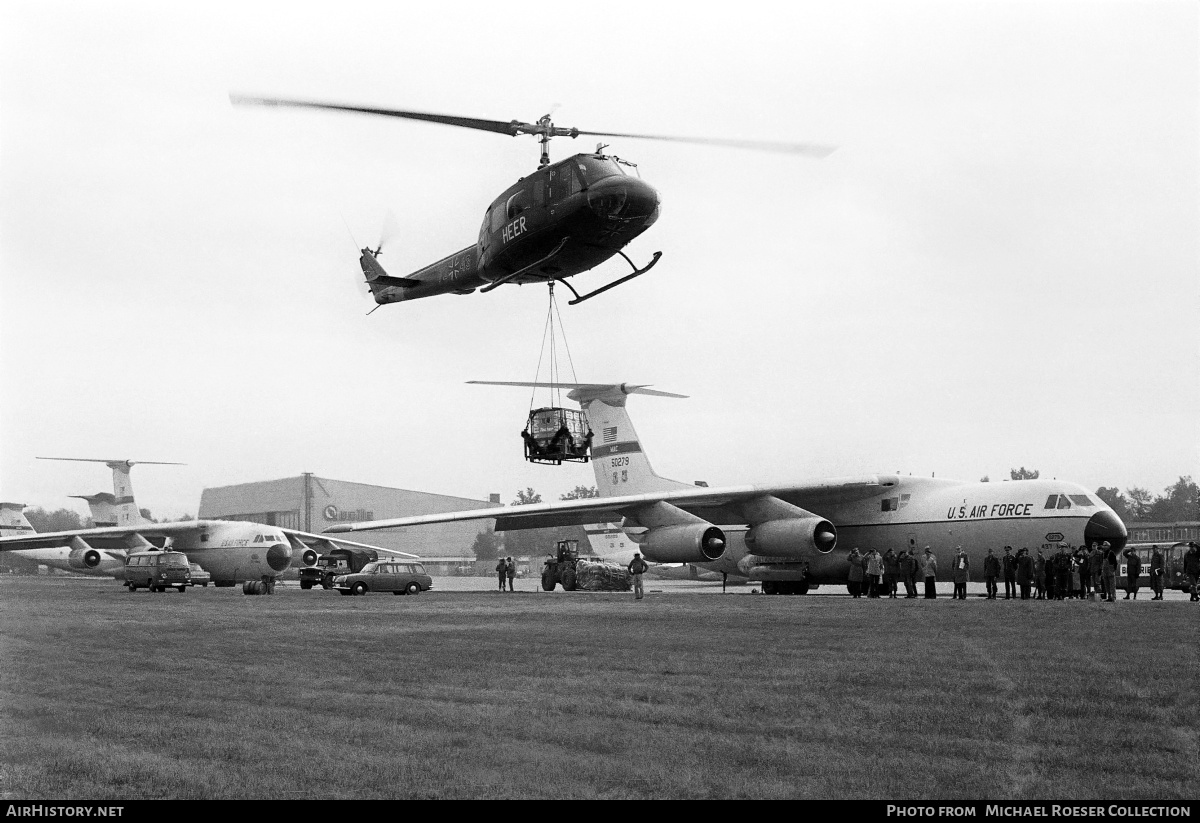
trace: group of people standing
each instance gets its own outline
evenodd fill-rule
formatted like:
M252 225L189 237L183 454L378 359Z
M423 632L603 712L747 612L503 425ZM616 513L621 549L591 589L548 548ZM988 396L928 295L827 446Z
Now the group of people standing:
M495 568L498 577L499 591L503 592L506 591L505 586L507 580L507 591L511 592L514 591L514 579L516 575L516 563L510 555L509 557L499 559Z
M936 598L937 558L927 546L924 555L918 559L910 549L897 552L890 548L883 555L876 549L870 549L863 555L856 546L849 554L848 586L853 597L857 598L864 595L869 598L885 597L896 598L900 583L904 584L907 598L917 598L917 577L923 578L925 582L925 598Z
M1127 549L1119 555L1107 540L1071 550L1062 545L1048 557L1039 548L1034 556L1024 547L1014 554L1012 546L1005 546L1000 557L990 547L982 564L987 599L998 599L999 581L1003 579L1006 599L1060 600L1074 598L1095 598L1098 593L1104 601L1115 601L1120 557L1126 558L1125 599L1137 599L1142 571L1142 560L1135 550ZM937 558L928 545L920 558L910 550L880 552L873 548L862 554L856 546L849 554L848 587L853 597L897 597L898 584L903 582L907 598L917 598L917 580L923 577L925 599L936 599ZM951 570L954 587L952 598L966 600L966 585L970 579L970 558L961 547L956 547ZM1150 561L1150 584L1155 600L1162 600L1165 580L1165 555L1154 545ZM1185 558L1185 573L1189 561L1197 568L1189 577L1192 587L1192 600L1197 600L1197 578L1200 574L1200 549L1192 543Z

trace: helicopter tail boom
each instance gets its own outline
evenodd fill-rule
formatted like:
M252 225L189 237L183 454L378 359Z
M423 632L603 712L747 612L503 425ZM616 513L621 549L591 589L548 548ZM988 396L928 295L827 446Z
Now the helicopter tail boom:
M477 247L471 246L404 277L389 276L379 261L380 249L362 248L359 262L367 284L377 304L381 305L448 293L469 293L485 282L477 274Z

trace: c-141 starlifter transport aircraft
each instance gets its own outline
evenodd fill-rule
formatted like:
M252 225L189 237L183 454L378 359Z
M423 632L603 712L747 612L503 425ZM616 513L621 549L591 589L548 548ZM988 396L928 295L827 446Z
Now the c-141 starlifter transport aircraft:
M765 591L806 593L810 587L846 583L850 549L913 550L920 556L930 546L946 576L959 546L967 552L973 568L980 571L987 548L1057 549L1108 541L1119 551L1128 539L1123 522L1109 507L1080 485L1058 480L1025 480L991 483L892 475L869 475L811 480L777 485L702 487L661 477L653 471L625 408L628 395L683 396L627 384L560 384L582 408L596 437L591 450L598 498L344 524L331 527L330 532L362 531L471 519L492 519L497 531L618 521L651 563L686 563L763 582ZM489 383L525 387L544 385L531 383Z
M0 552L6 551L47 566L80 574L122 577L129 552L169 548L186 553L189 559L210 573L215 586L229 586L248 581L261 581L270 592L275 581L291 567L313 566L320 554L340 546L374 550L381 554L411 559L417 556L396 550L360 544L286 528L242 521L206 520L154 523L143 518L134 498L130 473L135 461L74 458L38 458L104 463L113 471L113 494L76 495L88 502L95 527L48 533L36 533L23 512L25 504L0 502Z

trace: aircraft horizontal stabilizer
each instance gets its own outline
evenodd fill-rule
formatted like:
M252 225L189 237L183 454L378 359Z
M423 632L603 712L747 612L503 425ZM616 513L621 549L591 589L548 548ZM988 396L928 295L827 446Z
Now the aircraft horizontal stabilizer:
M570 398L582 403L586 398L602 397L609 394L625 395L638 394L684 399L689 396L647 388L649 384L633 385L625 383L613 384L565 383L530 382L518 381L472 381L468 384L537 388L571 389Z

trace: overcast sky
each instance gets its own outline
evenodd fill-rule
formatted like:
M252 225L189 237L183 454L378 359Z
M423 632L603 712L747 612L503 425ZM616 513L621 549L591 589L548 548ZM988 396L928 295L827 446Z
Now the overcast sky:
M639 263L664 252L653 272L576 308L559 303L578 380L648 383L691 399L631 398L630 412L658 472L723 485L881 471L998 481L1019 465L1089 486L1144 486L1157 494L1183 474L1200 477L1198 10L1196 2L870 2L674 4L4 2L0 4L0 499L87 511L65 496L111 489L106 468L34 460L37 455L182 461L134 470L139 503L162 517L196 512L202 488L313 472L324 477L471 497L532 487L549 499L594 479L589 467L526 466L519 434L532 399L528 390L465 386L465 380L533 380L547 305L545 287L524 286L383 307L367 318L356 249L377 240L390 211L399 227L380 261L399 276L473 243L489 201L537 164L535 140L335 113L230 106L231 91L530 121L553 109L556 124L594 130L818 142L839 146L826 160L616 139L609 151L636 163L664 202L660 221L626 250ZM581 292L624 274L619 259L575 279ZM583 138L552 143L552 158L596 148Z

